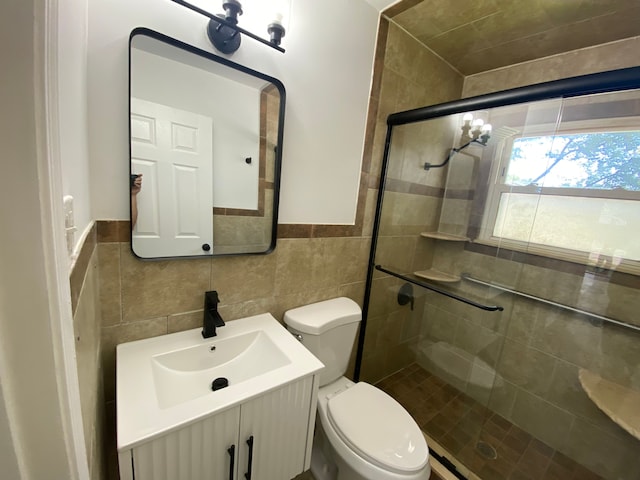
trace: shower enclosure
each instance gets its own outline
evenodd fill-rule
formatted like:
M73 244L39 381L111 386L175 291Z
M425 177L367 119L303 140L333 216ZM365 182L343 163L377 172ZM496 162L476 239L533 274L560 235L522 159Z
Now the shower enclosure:
M355 377L378 385L404 405L427 435L431 451L467 479L640 479L640 67L541 84L390 115L374 230L364 310L365 317L359 340Z

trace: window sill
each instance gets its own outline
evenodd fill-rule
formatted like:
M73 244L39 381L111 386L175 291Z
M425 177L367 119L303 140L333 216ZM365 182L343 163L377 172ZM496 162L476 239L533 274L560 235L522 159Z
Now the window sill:
M476 238L473 243L487 246L499 249L505 249L567 262L584 265L593 268L596 272L609 271L613 271L626 273L634 275L640 275L640 262L638 261L619 258L615 259L610 256L592 254L585 252L573 251L571 250L528 243L510 240L493 238Z

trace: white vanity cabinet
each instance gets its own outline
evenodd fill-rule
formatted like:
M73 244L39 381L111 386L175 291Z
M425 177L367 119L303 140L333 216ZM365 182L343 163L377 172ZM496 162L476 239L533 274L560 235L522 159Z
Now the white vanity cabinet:
M292 478L309 468L318 388L317 375L311 375L249 400L239 405L214 414L138 445L129 450L119 452L120 480L284 480Z

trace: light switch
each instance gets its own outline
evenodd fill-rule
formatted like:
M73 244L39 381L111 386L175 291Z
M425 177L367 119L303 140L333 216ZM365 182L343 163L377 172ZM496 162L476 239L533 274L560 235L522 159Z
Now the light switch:
M63 197L63 205L65 217L65 228L67 249L69 257L73 256L73 252L75 244L75 234L76 228L74 223L73 204L74 199L71 195L67 195Z

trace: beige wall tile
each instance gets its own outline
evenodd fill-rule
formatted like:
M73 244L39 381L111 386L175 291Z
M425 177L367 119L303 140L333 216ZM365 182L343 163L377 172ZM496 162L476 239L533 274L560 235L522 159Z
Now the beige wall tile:
M571 429L567 441L561 451L597 473L607 478L630 480L637 478L638 470L629 467L638 464L638 453L640 449L640 442L629 435L622 438L610 434L587 421L577 418Z
M168 332L167 321L167 316L158 318L138 321L130 323L125 323L115 326L103 327L101 332L102 346L102 369L104 377L104 386L105 398L106 402L115 400L116 347L119 344L166 334Z
M538 350L533 349L507 339L504 343L503 349L498 363L497 370L506 380L527 391L543 397L548 392L551 381L551 375L554 369L556 363L555 358Z
M618 426L592 402L586 394L581 385L578 376L579 367L558 359L552 376L549 389L545 396L546 400L576 415L581 417L613 435L620 436L625 432Z
M509 382L505 381L498 385L494 384L488 404L487 404L490 409L505 418L508 419L512 418L512 414L513 406L518 389L519 388Z
M119 324L122 320L121 283L120 258L120 251L121 247L119 243L101 243L97 245L98 255L99 279L99 289L100 307L103 326L109 326Z
M375 383L393 372L387 370L386 363L387 352L383 351L365 351L363 358L360 376L361 381L365 381L369 383Z
M547 57L466 77L462 94L463 98L541 82L616 69L629 67L637 65L637 52L640 47L640 36L626 39Z
M275 299L275 304L271 312L273 316L281 322L283 322L284 314L287 310L329 299L338 297L340 295L338 287L330 287L325 289L310 290L308 291L298 293L278 295Z
M212 258L210 288L217 291L222 305L227 305L264 297L272 296L274 292L275 276L275 269L279 250L277 249L274 253L266 255L239 256Z
M98 265L98 252L96 248L90 258L83 282L73 320L74 326L75 345L83 429L88 462L91 470L99 472L102 468L100 452L102 448L102 407L103 403L102 388L102 374L100 360L101 343L100 338L100 315Z
M327 266L323 239L314 238L312 239L281 239L278 243L278 258L275 275L275 295L284 295L316 290L324 288L328 285L329 270Z
M353 300L359 305L361 309L363 308L365 291L366 285L364 281L341 285L338 289L338 296L344 296Z
M369 238L372 236L374 219L377 199L378 194L378 190L369 188L367 191L366 201L365 212L363 223L363 236Z
M600 363L600 373L603 377L628 387L640 390L640 371L638 367L640 364L640 332L623 329L613 326L608 325L601 327L600 344L600 354L602 355Z
M514 403L512 413L512 421L519 426L553 448L561 450L570 443L569 436L569 431L575 419L573 415L547 402L540 398L519 388Z
M598 370L602 363L603 353L601 340L602 336L602 329L592 325L575 315L570 316L559 310L546 308L546 314L539 316L535 331L531 341L531 346L542 351L583 367Z
M351 238L330 238L324 239L324 244L326 260L331 283L339 285L360 282L366 278L368 260L370 249L370 239L366 239L359 237Z
M121 244L121 259L123 322L129 322L195 310L202 307L204 292L210 290L211 260L207 259L171 260L167 261L141 261L135 258L130 252L127 244Z
M424 231L436 231L439 217L439 211L441 203L440 198L423 195L419 195L387 191L385 193L381 215L380 236L399 235L418 235Z
M369 309L369 315L374 316L384 316L399 308L397 304L397 294L400 287L404 282L391 276L386 276L373 279L370 296Z
M512 340L522 344L528 344L533 333L535 331L537 318L539 310L537 302L528 299L519 298L515 299L511 317L509 320L506 332L506 336Z
M449 312L435 308L430 308L428 305L425 310L425 324L428 325L428 337L435 341L443 341L450 344L453 344L455 340L456 332L458 328L459 317Z
M203 327L203 319L204 313L202 309L197 311L171 315L168 316L167 333L173 333Z
M503 336L490 329L482 327L463 319L459 319L457 326L453 344L467 352L473 356L479 358L494 368L501 353L504 340Z
M403 274L410 273L412 270L414 255L417 243L420 239L416 236L404 237L406 236L395 236L391 237L379 237L376 251L375 262L393 271Z
M277 300L271 296L266 298L251 300L229 305L223 305L219 307L219 311L225 322L227 322L247 317L264 313L271 313L276 319L280 320L278 316L273 312L277 312Z

